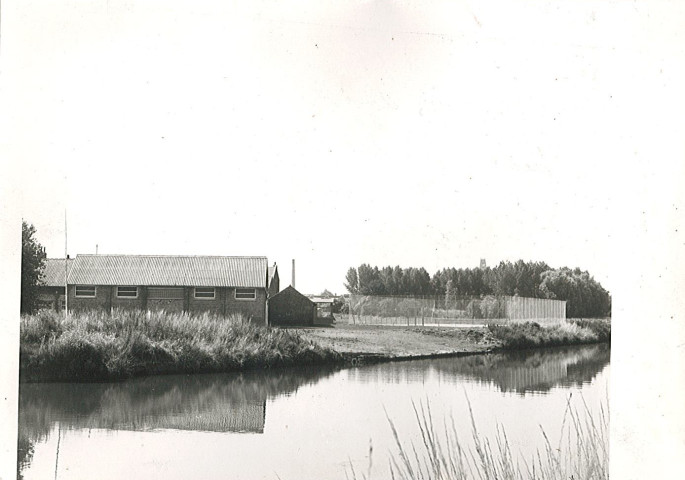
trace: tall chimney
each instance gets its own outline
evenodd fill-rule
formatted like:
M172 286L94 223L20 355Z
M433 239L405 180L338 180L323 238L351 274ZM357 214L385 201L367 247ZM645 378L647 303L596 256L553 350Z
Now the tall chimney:
M295 259L292 259L292 276L291 285L294 289L295 287Z

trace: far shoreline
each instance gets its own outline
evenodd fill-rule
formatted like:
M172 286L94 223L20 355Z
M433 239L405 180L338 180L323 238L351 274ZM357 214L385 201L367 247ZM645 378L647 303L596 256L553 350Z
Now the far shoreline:
M539 344L508 344L488 333L488 325L463 327L408 326L351 325L341 324L332 329L317 327L301 328L291 327L304 336L324 347L332 348L342 355L349 366L377 363L458 357L497 353L506 353L560 347L569 347L605 343L610 344L610 319L592 320L569 319L565 321L600 322L608 329L609 333L585 342L579 337L573 337L545 339ZM518 325L525 326L536 322L524 322ZM544 332L549 328L542 325L539 329ZM379 343L373 342L380 336L383 341ZM412 339L419 340L407 346Z

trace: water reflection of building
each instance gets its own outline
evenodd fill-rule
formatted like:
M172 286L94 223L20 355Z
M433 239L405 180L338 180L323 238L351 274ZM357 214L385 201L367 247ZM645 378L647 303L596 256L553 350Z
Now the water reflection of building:
M330 370L293 369L279 372L148 377L119 383L99 384L21 384L20 389L19 422L20 435L34 441L46 436L58 421L63 430L81 429L142 430L171 429L221 432L264 433L267 400L275 396L289 394L306 384L315 382L330 374Z
M149 430L164 429L200 431L251 433L264 433L266 400L260 403L221 406L218 410L202 411L190 414L186 413L172 414L145 417L141 422L127 423L111 426L121 430L131 429L136 430Z
M579 347L561 348L438 359L371 366L360 368L351 372L358 380L376 381L380 380L390 383L400 383L410 379L416 381L436 374L447 380L457 381L461 379L473 380L494 385L502 391L524 394L534 392L545 392L557 386L566 386L590 382L610 361L610 347L606 344Z

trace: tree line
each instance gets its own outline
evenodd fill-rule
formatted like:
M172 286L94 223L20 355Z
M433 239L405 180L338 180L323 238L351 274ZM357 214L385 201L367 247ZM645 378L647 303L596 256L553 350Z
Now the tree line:
M563 300L567 301L567 316L572 318L581 317L603 317L611 315L611 295L588 272L566 267L555 269L543 262L527 262L520 260L513 263L501 261L496 267L472 268L445 268L437 272L431 277L424 268L405 268L388 266L380 268L366 264L350 268L345 277L345 288L352 294L383 296L443 296L447 305L459 298L494 296L502 295Z
M45 250L35 237L36 229L32 224L22 221L22 250L21 273L21 286L20 313L32 313L37 309L39 297L39 288L42 283L42 278L46 260L46 255Z

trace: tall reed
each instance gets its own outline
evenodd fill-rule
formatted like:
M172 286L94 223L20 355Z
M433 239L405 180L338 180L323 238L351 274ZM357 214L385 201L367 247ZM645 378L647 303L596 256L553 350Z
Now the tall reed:
M467 397L471 425L470 442L461 436L451 416L440 424L434 420L429 403L412 404L420 435L420 442L409 441L403 438L392 420L387 417L395 441L396 451L389 456L390 474L393 480L577 480L605 480L609 478L609 411L601 404L598 414L593 415L584 400L580 410L567 403L561 426L558 445L553 445L544 429L540 427L544 447L528 460L513 452L505 430L501 424L497 424L497 431L494 437L487 437L480 433L470 402ZM370 460L368 473L360 475L365 480L371 480ZM354 466L350 464L351 478L357 478Z
M44 312L31 316L22 316L20 332L20 375L23 381L98 381L148 374L218 372L250 368L327 363L339 360L339 354L303 338L297 332L256 325L240 315L222 316L209 314L193 315L181 313L116 310L111 313L94 311L71 314L67 319L54 312Z

